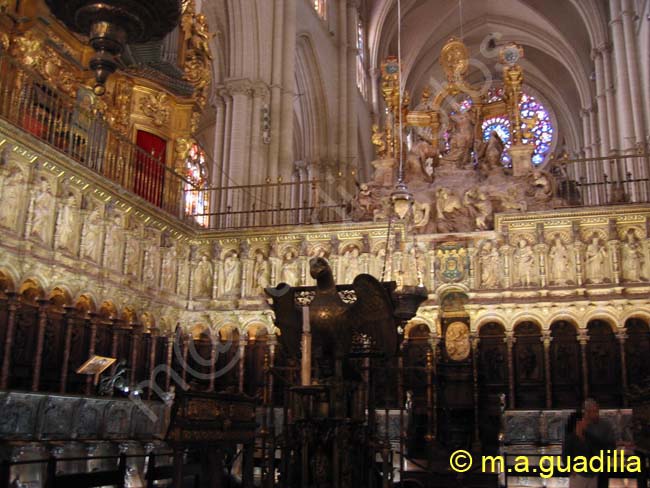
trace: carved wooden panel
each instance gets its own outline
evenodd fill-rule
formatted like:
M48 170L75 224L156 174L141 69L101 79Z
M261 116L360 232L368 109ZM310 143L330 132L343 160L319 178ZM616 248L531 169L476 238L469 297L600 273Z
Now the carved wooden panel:
M621 397L620 346L609 324L600 320L589 321L588 328L589 339L587 346L589 389L590 395L605 407L620 405Z
M77 393L82 392L86 380L85 376L76 374L76 370L88 359L90 333L89 328L89 320L81 316L76 315L69 318L71 330L70 343L70 356L68 378L66 391L73 393Z
M47 315L47 319L44 342L40 389L47 391L57 391L60 383L60 373L62 365L64 346L64 327L65 319L61 313L53 311L49 311Z
M558 408L577 408L581 400L581 359L580 346L577 339L577 330L571 323L564 321L556 321L551 326L551 334L552 340L550 346L551 376L553 407Z
M17 312L13 346L12 349L12 365L10 381L10 387L17 389L29 389L31 385L32 370L35 352L38 320L38 308L30 304L22 303Z
M500 421L500 395L508 392L507 346L504 341L505 335L503 325L496 323L489 323L482 326L479 331L478 368L480 419L479 423L482 447L493 451L498 445L498 437Z
M647 323L639 319L629 319L626 324L627 333L628 337L625 344L628 381L629 386L641 385L645 382L650 381L650 343L650 329Z
M111 331L112 325L110 322L102 322L97 323L96 335L95 350L95 354L103 356L111 357L112 351L111 352L112 335Z
M522 322L515 327L515 336L516 340L513 352L513 359L515 378L515 400L517 408L543 408L545 404L545 385L544 362L544 353L540 329L534 322Z

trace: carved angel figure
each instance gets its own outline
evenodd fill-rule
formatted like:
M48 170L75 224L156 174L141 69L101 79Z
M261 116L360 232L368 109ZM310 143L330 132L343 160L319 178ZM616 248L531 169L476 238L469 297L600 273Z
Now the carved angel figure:
M51 231L51 224L53 216L54 204L55 200L51 193L49 183L44 179L40 179L38 191L33 200L33 214L31 231L31 235L37 237L42 243L48 243Z
M64 200L60 210L59 221L59 247L71 252L75 252L78 238L79 214L77 207L77 199L71 192Z
M241 281L241 262L236 251L232 251L227 256L224 261L224 294L229 295L234 294L238 291Z
M18 169L10 170L4 181L4 185L2 186L3 200L7 202L19 202L20 195L23 190L25 180L22 172ZM0 205L0 225L7 228L14 229L16 225L19 207L18 205Z

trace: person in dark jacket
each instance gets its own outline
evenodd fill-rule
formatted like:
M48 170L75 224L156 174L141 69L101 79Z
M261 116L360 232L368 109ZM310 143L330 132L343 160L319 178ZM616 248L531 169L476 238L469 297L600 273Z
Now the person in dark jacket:
M600 455L601 451L604 453L603 458L614 455L616 447L616 441L614 431L610 423L600 417L598 403L592 399L587 399L584 403L584 417L586 424L584 435L585 439L593 451L593 455ZM597 488L607 488L609 485L609 473L605 472L598 473L598 481Z
M569 480L569 488L597 488L597 480L596 473L582 470L574 471L577 456L583 456L588 460L593 454L592 447L585 437L585 430L588 424L580 412L573 412L568 418L562 450L562 454L563 462L568 464L571 468L571 472Z

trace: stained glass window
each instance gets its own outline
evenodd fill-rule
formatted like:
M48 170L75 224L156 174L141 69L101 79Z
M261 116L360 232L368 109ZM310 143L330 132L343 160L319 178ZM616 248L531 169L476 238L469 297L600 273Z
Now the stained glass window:
M554 131L549 113L537 99L531 95L523 93L520 102L521 134L530 136L521 138L524 144L532 143L534 147L532 161L535 166L544 162L550 151L553 139ZM511 144L510 121L504 116L496 116L484 120L481 128L483 139L487 142L493 130L497 132L504 144L504 152L501 160L506 166L510 166L511 162L507 152ZM501 88L491 88L488 92L488 101L497 101L502 98L503 92Z
M487 103L491 103L500 101L504 99L504 96L503 87L499 86L500 87L491 87L488 89L487 98Z
M520 110L522 122L522 134L531 136L528 138L522 137L522 143L528 143L532 141L535 147L532 160L535 165L543 163L550 150L554 132L550 116L548 112L543 105L532 96L524 93L522 96L520 104Z
M185 185L185 211L186 215L190 216L200 225L204 227L208 227L209 198L208 193L205 189L208 185L208 174L205 155L204 151L195 143L191 147L186 158L185 171L185 178L189 181Z
M312 0L314 8L321 19L326 19L327 17L327 0Z

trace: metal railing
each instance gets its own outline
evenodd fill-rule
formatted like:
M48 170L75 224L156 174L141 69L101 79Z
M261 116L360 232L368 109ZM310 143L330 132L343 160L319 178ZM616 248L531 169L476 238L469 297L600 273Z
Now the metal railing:
M63 153L78 163L156 206L177 217L181 216L181 205L184 189L194 187L191 183L170 168L156 155L148 153L111 127L100 112L93 110L90 99L81 93L75 98L55 89L37 73L21 65L6 53L0 53L0 117Z
M611 205L627 203L650 203L650 153L638 154L593 158L557 160L552 163L553 171L556 181L556 195L564 199L570 206L594 206Z
M340 191L339 180L330 181L310 180L308 181L237 186L215 187L198 190L190 189L189 192L207 192L206 199L214 210L206 213L196 213L188 217L204 223L205 227L212 229L230 229L255 227L345 222L350 220L350 204L351 196Z

